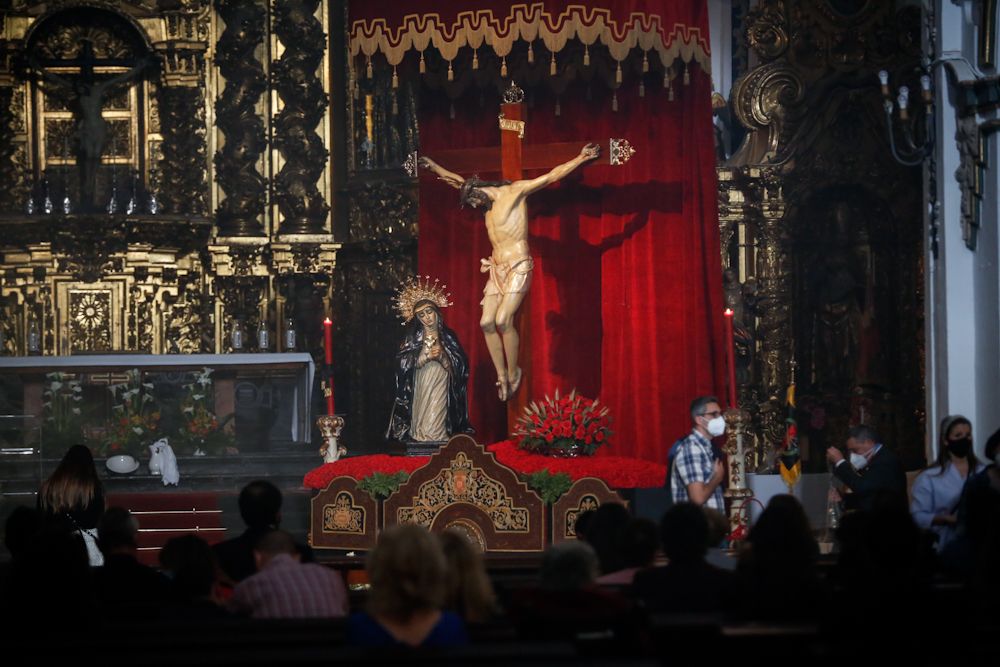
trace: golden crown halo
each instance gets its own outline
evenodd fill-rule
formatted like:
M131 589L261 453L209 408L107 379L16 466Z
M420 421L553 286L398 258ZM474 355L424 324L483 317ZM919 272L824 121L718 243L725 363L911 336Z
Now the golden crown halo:
M414 276L406 280L397 291L394 301L398 313L404 324L412 320L414 316L414 308L420 301L429 301L439 308L445 308L453 304L449 300L451 294L447 291L447 286L441 283L435 278L432 283L430 276Z

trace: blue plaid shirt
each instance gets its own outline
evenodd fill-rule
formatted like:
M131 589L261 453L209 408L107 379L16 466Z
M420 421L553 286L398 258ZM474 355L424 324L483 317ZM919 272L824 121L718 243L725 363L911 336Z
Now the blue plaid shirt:
M671 488L672 498L675 503L690 501L687 491L687 485L693 482L701 482L707 484L712 475L714 467L714 458L711 443L697 431L693 430L690 434L678 444L671 454L673 461L671 468ZM724 513L725 510L721 483L703 505Z

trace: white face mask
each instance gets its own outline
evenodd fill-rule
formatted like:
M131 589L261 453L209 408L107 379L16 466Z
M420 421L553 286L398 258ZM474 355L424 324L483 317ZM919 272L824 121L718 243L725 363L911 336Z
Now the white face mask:
M713 438L723 435L725 433L726 427L725 419L721 416L717 416L709 421L706 427L706 429Z
M861 454L851 452L850 457L850 462L853 467L857 470L861 470L867 466L868 461L867 457Z

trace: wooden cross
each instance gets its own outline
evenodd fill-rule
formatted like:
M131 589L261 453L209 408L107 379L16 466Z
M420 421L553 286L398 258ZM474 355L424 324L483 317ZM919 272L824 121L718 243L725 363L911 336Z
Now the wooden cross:
M450 170L463 176L499 173L504 180L516 181L523 178L526 171L549 170L574 158L580 153L580 147L589 141L562 142L524 145L523 140L526 133L526 109L523 100L523 92L513 81L505 93L497 123L501 132L501 143L499 151L494 147L455 149L436 152L434 157ZM626 163L634 153L634 149L626 139L611 138L604 142L594 142L602 147L601 156L592 163L617 166ZM509 431L513 431L515 422L529 401L528 392L523 388L507 401L507 419ZM531 329L527 307L521 307L517 316L521 350L530 350ZM417 176L418 154L413 152L403 166L411 177ZM519 364L525 377L531 377L530 355L520 355Z

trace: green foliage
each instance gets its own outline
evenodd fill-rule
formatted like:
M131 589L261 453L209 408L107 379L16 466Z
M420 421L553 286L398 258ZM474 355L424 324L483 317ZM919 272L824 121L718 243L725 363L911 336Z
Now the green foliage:
M551 474L547 469L543 469L527 475L526 480L528 486L538 492L545 503L551 505L572 487L573 481L567 473L562 473Z
M171 438L171 443L177 452L183 454L193 454L198 451L204 454L219 455L235 450L235 436L225 428L228 421L232 420L233 414L228 415L220 420L214 412L214 394L212 376L213 369L206 367L196 373L194 382L184 385L185 395L181 402L182 425Z
M69 378L63 373L55 372L46 374L43 389L43 438L46 445L54 450L64 449L84 442L84 416L82 407L83 389L79 380Z
M137 369L127 370L127 383L111 385L109 389L113 401L111 417L105 438L99 450L101 455L108 456L128 454L137 458L149 456L148 448L159 435L159 427L160 413L152 394L153 384L142 381L141 372Z
M394 474L389 474L378 472L373 473L358 481L358 487L366 492L375 499L385 499L397 490L408 478L408 473L401 471Z

